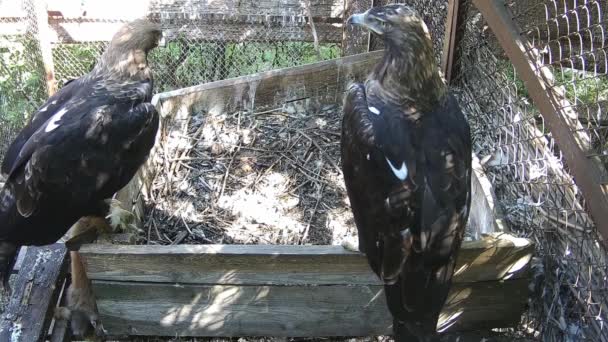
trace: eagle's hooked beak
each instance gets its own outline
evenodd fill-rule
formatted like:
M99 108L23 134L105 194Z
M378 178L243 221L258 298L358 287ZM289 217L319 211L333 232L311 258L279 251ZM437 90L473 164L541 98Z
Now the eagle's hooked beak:
M367 12L363 13L357 14L354 14L348 18L347 23L347 24L352 25L356 25L365 26L365 19Z
M369 10L365 12L358 14L354 14L347 19L347 24L351 25L360 26L364 27L374 32L379 35L384 34L384 29L381 24L383 24L379 20L371 18L368 16Z

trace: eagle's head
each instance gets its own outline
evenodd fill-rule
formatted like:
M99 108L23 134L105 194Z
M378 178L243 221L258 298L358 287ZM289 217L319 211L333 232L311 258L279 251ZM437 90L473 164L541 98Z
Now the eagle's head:
M416 102L417 106L430 108L443 96L445 87L438 71L433 51L433 45L429 31L421 16L411 7L401 4L393 4L385 6L374 7L363 13L352 15L346 23L353 25L361 26L369 30L383 39L385 47L384 59L379 63L369 77L367 81L380 83L383 89L375 89L377 93L382 92L385 99L391 98L395 101L400 102L404 99Z
M146 52L146 53L159 45L163 38L162 30L159 24L143 19L137 19L122 26L115 34L110 42L110 46L115 49L126 50L140 50Z
M428 28L419 14L409 6L401 4L392 4L379 7L374 7L363 13L353 15L348 19L347 23L364 27L383 38L386 43L401 44L413 39L420 40L428 40L429 44L431 40Z
M111 78L120 80L129 79L141 80L152 78L148 67L147 56L150 51L156 47L164 43L163 33L159 24L143 19L138 19L123 25L114 35L109 45L103 54L99 63L96 65L94 73L102 73Z

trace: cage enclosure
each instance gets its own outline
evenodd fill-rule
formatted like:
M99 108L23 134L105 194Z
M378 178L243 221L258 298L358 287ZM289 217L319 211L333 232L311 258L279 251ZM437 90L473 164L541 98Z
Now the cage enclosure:
M282 69L190 87L156 95L154 102L163 118L156 145L147 164L117 197L136 213L141 232L129 240L131 244L95 244L83 246L81 253L95 293L102 321L110 335L201 336L284 336L289 337L362 336L390 334L392 321L388 312L381 284L361 254L347 251L340 244L356 235L341 175L339 149L342 96L350 81L363 80L383 53L372 52L296 67ZM438 327L440 331L479 330L517 326L527 301L530 262L534 248L530 241L511 236L494 204L490 185L477 160L473 182L473 202L467 238L459 258L453 286Z
M605 32L608 5L605 0L423 0L391 1L352 0L268 1L140 0L117 12L121 0L108 0L102 4L84 0L74 9L74 2L50 1L45 18L41 0L0 1L0 155L24 124L24 113L32 113L58 85L87 72L119 24L142 14L160 22L170 33L170 44L150 55L158 94L154 103L163 117L157 143L148 163L118 196L136 215L139 232L112 236L82 249L105 326L113 336L301 336L358 336L390 333L390 321L380 286L361 255L346 251L340 244L352 241L355 231L340 171L339 141L342 97L349 80L362 80L381 55L382 41L357 29L345 30L343 23L350 14L392 2L406 2L423 15L432 35L437 59L472 128L475 171L473 181L474 203L453 289L438 328L444 332L499 329L508 341L520 336L544 341L607 341L608 287L606 241L608 234L607 112L608 96L608 49ZM0 323L0 340L10 331L20 332L22 341L41 340L51 329L53 342L65 336L66 326L51 317L57 298L64 298L66 251L60 244L46 248L28 248L16 266L16 290Z

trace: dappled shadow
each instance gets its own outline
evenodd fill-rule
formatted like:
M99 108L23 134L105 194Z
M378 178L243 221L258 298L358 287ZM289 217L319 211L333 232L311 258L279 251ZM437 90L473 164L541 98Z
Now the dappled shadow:
M182 121L174 121L172 127L166 128L155 166L161 171L154 181L147 206L143 240L147 243L167 244L178 243L311 244L340 244L342 238L356 235L339 165L339 145L341 110L338 106L311 105L309 100L289 103L280 108L259 112L243 111L232 113L196 113Z

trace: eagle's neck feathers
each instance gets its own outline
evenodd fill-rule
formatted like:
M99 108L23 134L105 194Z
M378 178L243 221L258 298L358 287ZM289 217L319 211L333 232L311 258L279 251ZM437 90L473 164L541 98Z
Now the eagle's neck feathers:
M102 75L106 79L119 82L130 81L142 81L151 79L151 72L148 66L147 56L147 52L140 49L131 49L109 48L102 56L99 62L92 71L92 75Z
M385 40L385 52L382 60L371 74L368 83L376 84L374 92L386 100L401 105L415 105L419 111L429 110L439 103L446 91L446 86L439 72L434 58L432 44L427 34L421 32L421 34L411 34L403 35L399 41Z

